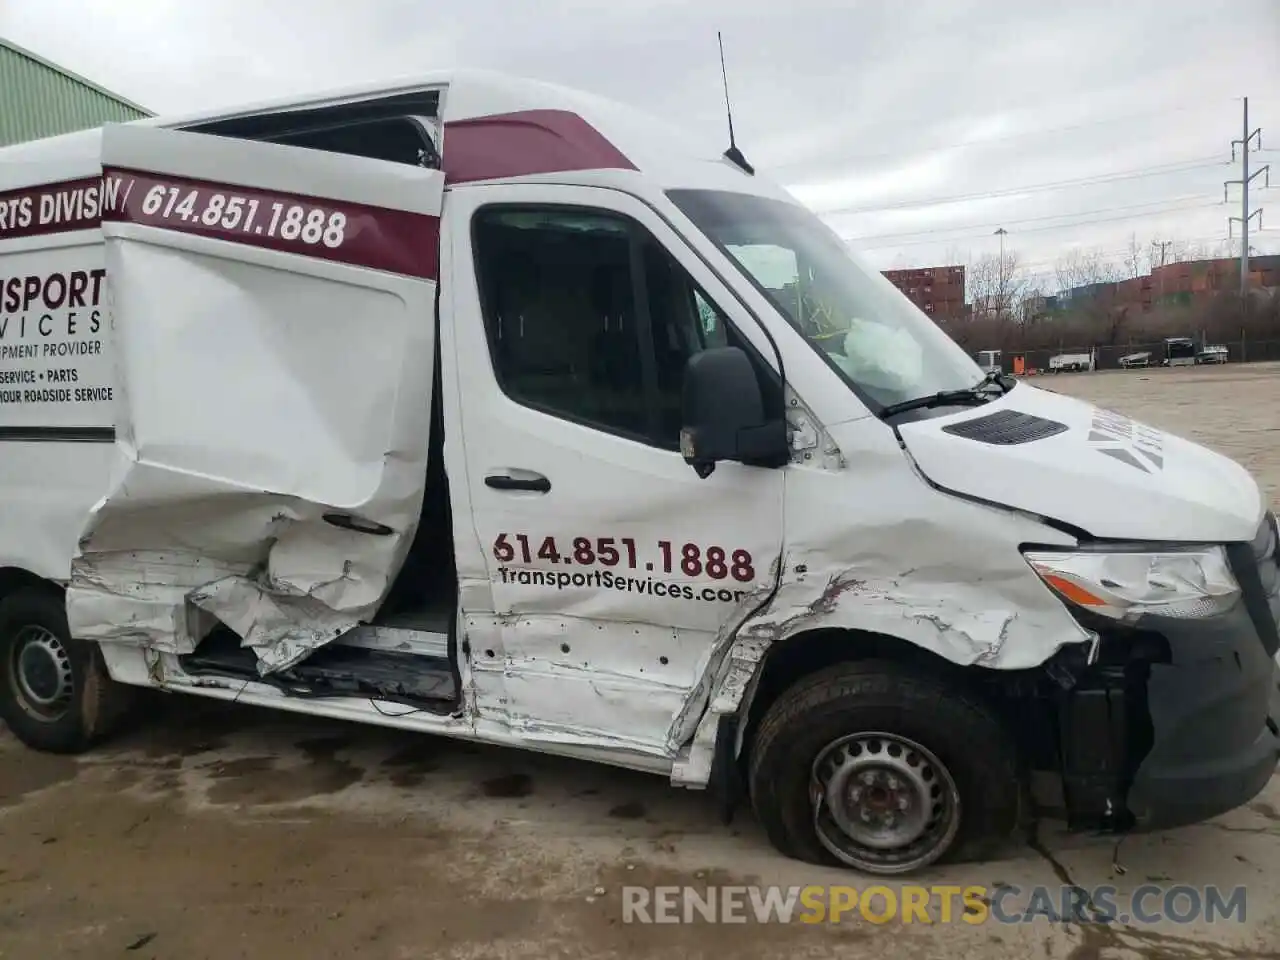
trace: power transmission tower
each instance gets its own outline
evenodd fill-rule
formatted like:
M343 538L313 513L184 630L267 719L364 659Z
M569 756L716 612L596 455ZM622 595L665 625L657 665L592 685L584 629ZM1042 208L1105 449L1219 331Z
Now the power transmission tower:
M1257 215L1261 228L1262 208L1250 211L1249 190L1251 182L1259 176L1266 174L1265 186L1269 187L1269 164L1264 164L1251 174L1249 162L1251 141L1257 140L1255 151L1261 149L1261 126L1251 131L1249 127L1248 98L1244 97L1243 107L1243 139L1232 141L1232 161L1236 160L1236 146L1241 148L1242 175L1240 179L1224 182L1224 203L1227 198L1230 185L1240 185L1242 189L1241 217L1229 217L1229 238L1232 234L1232 225L1238 221L1242 228L1241 251L1240 288L1242 297L1247 295L1249 255L1249 223Z
M1166 263L1166 251L1173 245L1173 241L1152 241L1152 246L1160 248L1160 256L1158 266L1164 266Z

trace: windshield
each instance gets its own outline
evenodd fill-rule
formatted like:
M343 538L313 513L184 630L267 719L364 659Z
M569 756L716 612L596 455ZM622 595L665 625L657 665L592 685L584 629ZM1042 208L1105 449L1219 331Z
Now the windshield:
M968 389L979 383L984 375L971 358L887 279L855 257L847 245L806 208L782 201L725 191L673 190L667 196L707 235L718 245L777 307L789 322L862 398L882 407L944 391Z

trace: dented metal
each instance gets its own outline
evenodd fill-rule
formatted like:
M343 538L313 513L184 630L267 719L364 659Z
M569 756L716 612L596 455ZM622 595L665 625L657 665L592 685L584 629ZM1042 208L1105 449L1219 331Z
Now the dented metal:
M1040 665L1062 646L1092 639L1030 570L1017 547L1022 542L1073 544L1072 538L1027 516L937 493L903 453L892 434L875 420L857 420L830 431L846 466L842 471L793 469L788 478L788 549L776 590L754 609L741 609L741 623L730 623L717 641L718 653L669 732L668 748L682 752L673 779L692 785L705 782L720 718L748 713L756 685L773 647L811 635L819 643L843 645L842 656L860 657L859 638L871 635L902 641L956 665L1015 670Z
M105 495L89 513L66 595L73 631L84 639L189 653L217 622L229 628L255 651L263 675L285 669L373 616L390 589L417 530L430 437L419 412L430 407L432 349L435 280L407 266L400 274L277 253L173 229L190 218L165 219L166 177L217 176L221 182L320 195L320 228L332 230L330 247L342 241L348 202L377 202L389 217L438 218L444 184L437 170L398 169L396 182L360 177L363 160L317 153L299 164L294 151L165 131L112 128L103 133L101 165L151 173L140 185L126 172L120 194L129 215L103 225L116 373L116 458ZM255 193L254 210L272 198ZM305 248L300 226L294 242Z

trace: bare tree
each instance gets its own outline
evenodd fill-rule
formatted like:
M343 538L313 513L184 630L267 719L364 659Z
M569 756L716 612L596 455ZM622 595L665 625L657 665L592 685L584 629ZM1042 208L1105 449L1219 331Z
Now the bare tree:
M1152 267L1151 252L1151 246L1139 244L1136 234L1132 234L1124 258L1124 269L1127 278L1135 278L1150 273Z
M1087 251L1076 248L1059 259L1055 266L1055 271L1060 293L1066 302L1067 308L1100 333L1104 343L1115 344L1128 314L1127 309L1116 304L1116 285L1124 271L1099 251Z
M1030 284L1030 277L1016 252L1007 250L1002 258L997 254L988 254L981 256L969 264L967 284L976 317L990 318L1000 324L1020 316L1020 306L1028 291Z
M1172 240L1161 241L1153 240L1150 245L1149 260L1151 270L1170 262L1176 262L1177 242Z
M1047 295L1041 285L1029 280L1019 302L1016 306L1016 314L1020 323L1026 326L1030 326L1043 319L1047 313Z
M1185 262L1211 259L1221 256L1229 256L1231 252L1231 244L1226 241L1207 242L1201 241L1174 241L1171 262Z
M1060 294L1065 296L1078 288L1117 282L1120 278L1120 269L1098 250L1088 251L1074 248L1056 261L1055 272Z
M1230 241L1222 239L1215 241L1203 241L1188 248L1194 252L1194 256L1189 258L1198 260L1205 259L1215 259L1231 257L1235 251L1235 245Z

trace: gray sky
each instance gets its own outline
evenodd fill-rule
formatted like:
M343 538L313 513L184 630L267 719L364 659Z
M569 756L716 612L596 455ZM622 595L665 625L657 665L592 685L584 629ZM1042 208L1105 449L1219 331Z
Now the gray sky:
M1252 159L1275 164L1274 189L1256 194L1268 215L1253 245L1262 253L1280 249L1280 0L1235 0L1229 7L1189 0L914 0L910 3L730 0L246 0L0 0L0 34L159 112L187 111L457 66L483 67L577 86L657 112L721 149L726 136L714 31L724 30L739 145L759 170L783 182L882 267L949 263L997 250L996 226L1007 228L1006 243L1036 270L1047 272L1072 245L1120 255L1131 239L1184 241L1214 248L1227 237L1227 216L1240 214L1237 192L1222 206L1222 180L1240 176L1229 164L1231 139L1242 136L1240 96L1250 96L1252 126L1263 125L1265 151Z

